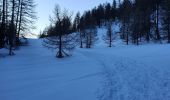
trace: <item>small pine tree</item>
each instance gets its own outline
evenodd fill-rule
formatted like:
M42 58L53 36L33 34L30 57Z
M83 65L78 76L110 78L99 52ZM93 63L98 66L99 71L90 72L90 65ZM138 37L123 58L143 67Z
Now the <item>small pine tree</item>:
M52 27L52 24L48 30L47 35L50 37L45 38L43 42L43 45L48 48L57 50L57 52L56 57L59 58L63 58L65 56L69 56L70 51L72 51L75 47L76 45L74 40L75 38L74 34L70 34L72 31L71 18L68 14L67 11L64 11L64 13L61 12L59 6L56 6L55 9L54 13L55 15L55 19L56 21L54 25Z

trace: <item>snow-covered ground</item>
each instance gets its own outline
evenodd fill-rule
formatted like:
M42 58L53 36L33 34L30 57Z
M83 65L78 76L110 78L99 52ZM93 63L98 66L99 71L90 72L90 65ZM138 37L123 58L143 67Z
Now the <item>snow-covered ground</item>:
M81 49L77 48L74 52L73 56L67 58L59 59L55 59L55 51L48 50L42 46L40 40L30 40L30 46L22 47L17 51L15 51L16 55L11 57L7 56L0 56L0 100L170 100L170 45L166 44L162 45L158 44L149 44L138 46L132 46L134 45L127 46L119 43L115 43L114 47L110 48L106 47L102 44L102 46L97 46L91 49ZM7 52L3 50L0 50L0 53L7 54Z

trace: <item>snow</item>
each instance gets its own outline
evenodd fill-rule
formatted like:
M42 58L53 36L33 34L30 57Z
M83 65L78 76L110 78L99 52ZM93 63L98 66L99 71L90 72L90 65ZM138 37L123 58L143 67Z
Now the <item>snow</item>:
M71 57L60 60L61 59L56 59L54 56L55 53L41 46L41 41L39 40L31 40L31 45L27 47L23 47L18 51L16 51L16 55L11 57L5 57L0 59L0 96L1 100L54 100L58 99L63 100L73 100L78 98L82 98L82 100L86 100L90 98L94 100L97 98L94 94L99 86L100 80L100 75L102 75L98 62L94 61L90 61L89 58L79 53L77 53ZM84 94L88 94L88 96L86 95Z
M15 51L16 55L11 57L5 56L7 53L7 51L1 49L0 51L3 55L0 58L0 99L3 100L170 100L170 61L169 63L170 55L170 44L147 44L138 46L132 45L127 46L123 44L120 40L114 43L114 47L110 48L106 45L100 41L94 48L90 49L83 49L77 48L72 56L67 58L59 59L55 58L55 51L48 50L42 46L41 40L29 40L30 44L29 46L21 47L20 50ZM102 29L98 31L102 33L101 34L107 30Z

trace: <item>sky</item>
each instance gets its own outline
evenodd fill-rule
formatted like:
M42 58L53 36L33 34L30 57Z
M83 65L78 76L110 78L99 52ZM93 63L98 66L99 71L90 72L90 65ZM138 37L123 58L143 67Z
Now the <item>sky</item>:
M36 28L37 26L36 30L33 31L34 34L39 34L40 30L42 31L45 27L49 25L50 21L49 23L49 16L52 15L53 15L53 11L56 4L61 5L59 6L63 9L66 9L70 11L74 14L79 11L81 13L86 10L89 10L94 7L99 5L101 3L110 2L111 4L112 0L35 0L35 1L37 5L36 9L38 20L37 18L36 24Z

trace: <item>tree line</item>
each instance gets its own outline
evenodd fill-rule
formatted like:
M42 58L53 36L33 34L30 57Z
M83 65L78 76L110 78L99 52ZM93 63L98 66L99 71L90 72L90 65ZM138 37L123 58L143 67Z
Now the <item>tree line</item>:
M118 17L122 24L121 27L121 38L125 40L128 45L130 40L133 41L131 42L138 45L140 42L145 41L150 42L151 40L156 42L160 42L160 44L163 40L167 40L168 43L170 43L170 26L169 28L170 22L169 18L170 10L170 1L168 0L136 0L132 1L128 0L123 0L125 1L121 3L119 9L118 9L120 13L119 17Z
M34 19L36 19L35 7L36 7L34 0L0 0L0 48L8 48L9 50L9 55L13 55L13 49L17 46L19 46L21 42L20 43L20 38L21 34L23 34L30 31L29 30L30 28L34 28L34 26L32 25L34 21Z
M83 48L91 48L98 39L97 36L97 28L101 27L106 26L107 31L103 37L104 41L108 44L109 47L112 47L115 37L113 22L114 23L118 22L120 25L120 32L116 32L126 44L132 43L138 45L143 42L148 42L152 41L160 43L164 41L170 42L170 0L122 0L116 1L118 0L113 0L113 3L107 3L101 4L97 6L90 10L84 12L82 15L78 12L72 22L71 15L66 11L61 11L59 7L56 7L54 12L55 18L51 18L52 22L50 26L45 29L42 33L41 37L49 37L44 39L44 45L49 48L58 49L57 53L57 57L61 58L68 54L63 50L69 49L70 50L74 48L75 44Z
M118 1L114 0L112 4L109 3L101 4L97 7L96 7L91 10L84 12L84 14L80 17L79 18L79 13L77 14L73 24L73 29L78 32L83 33L84 30L89 29L90 26L96 26L100 27L104 25L107 26L108 31L107 35L108 39L110 36L110 42L113 37L111 32L109 32L110 27L111 23L118 21L120 24L120 31L119 33L121 38L125 41L127 45L131 42L138 45L141 42L145 41L149 42L151 41L160 42L160 43L166 39L169 44L170 42L170 1L168 0L125 0L117 2Z

